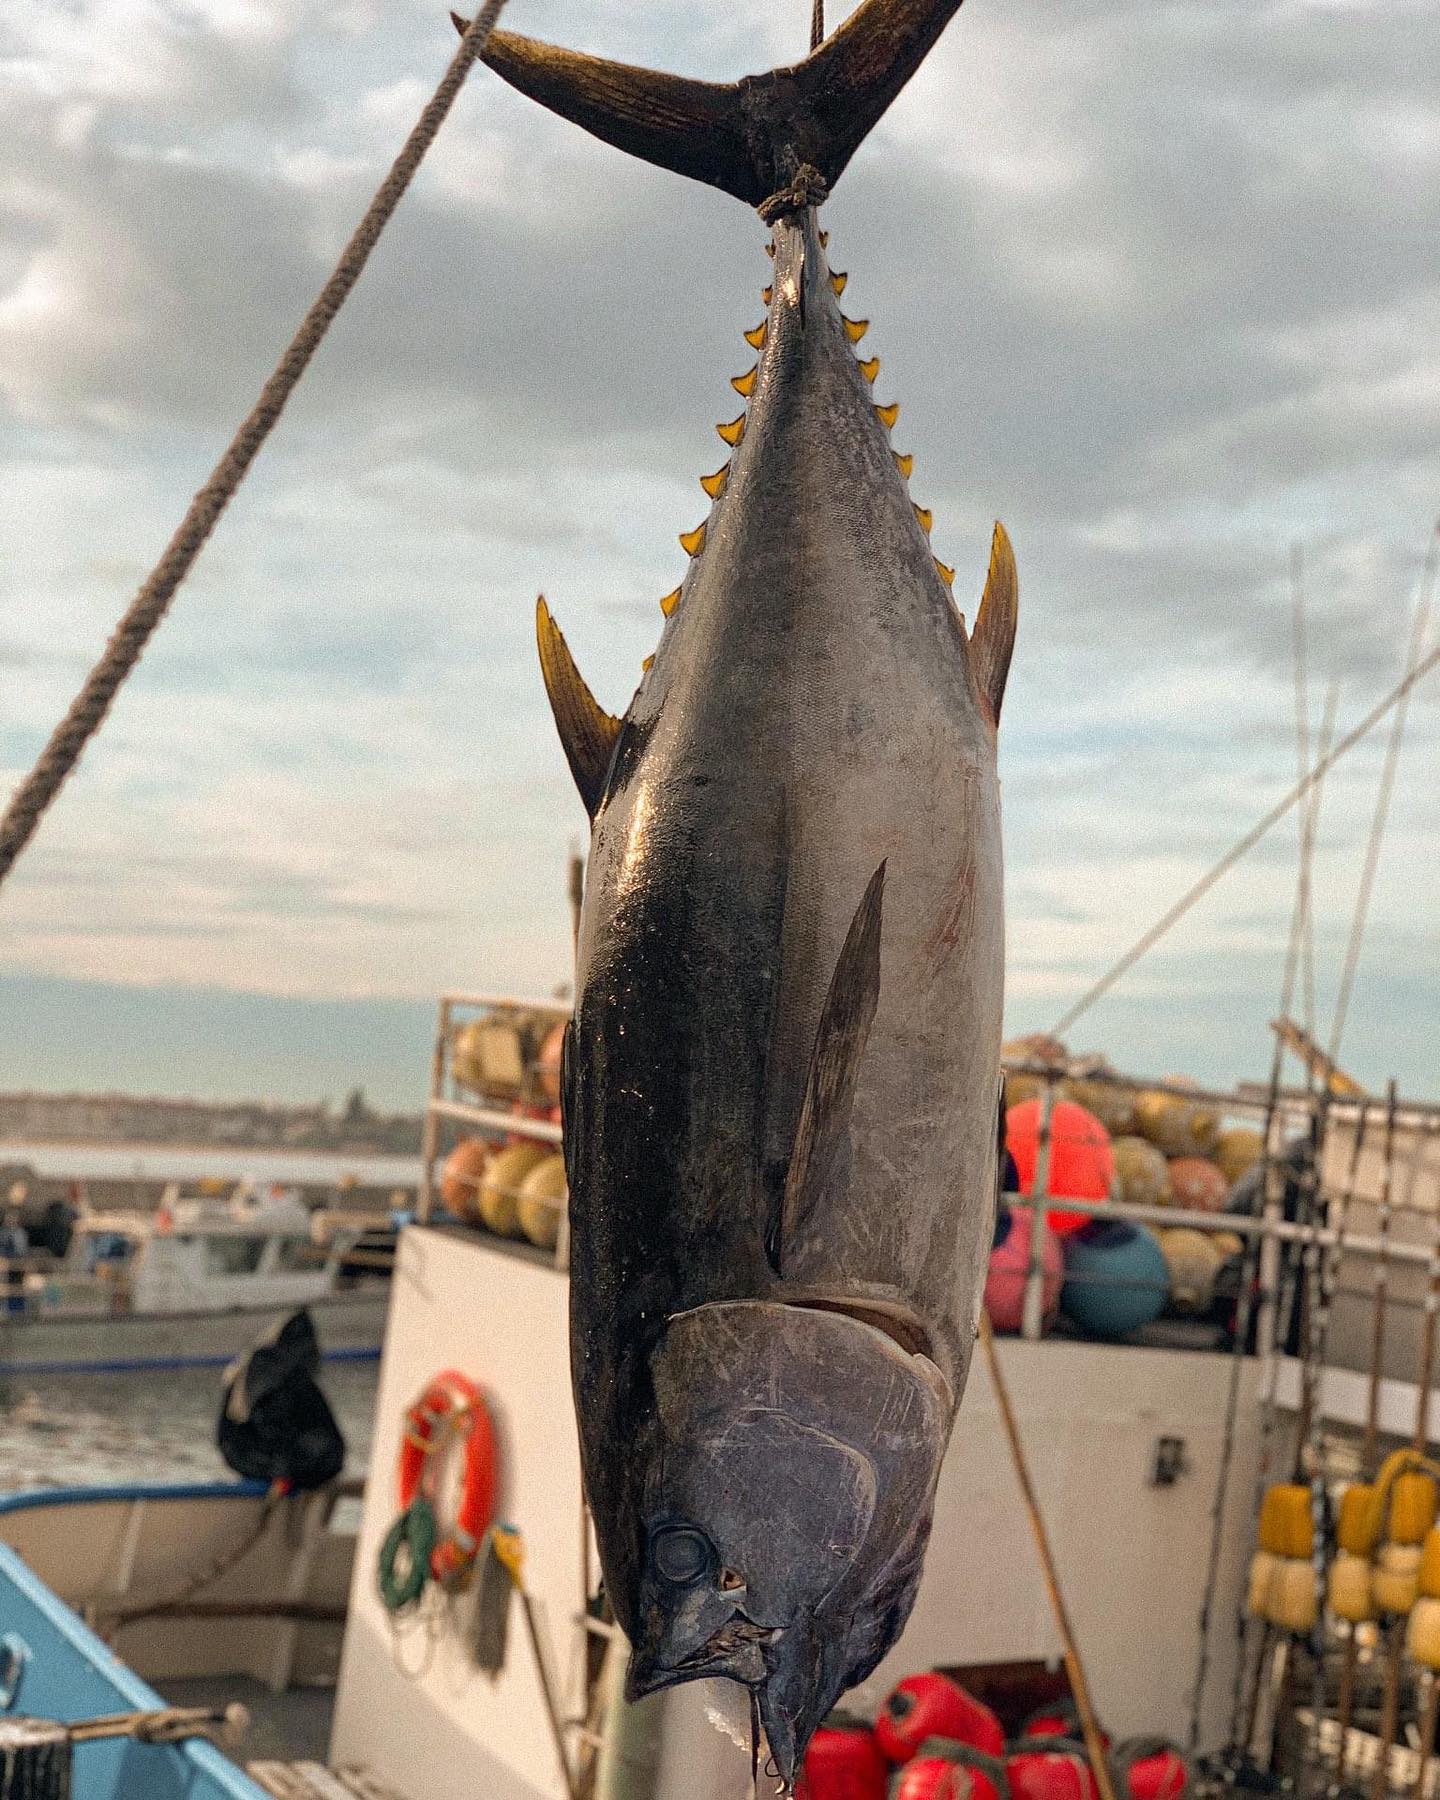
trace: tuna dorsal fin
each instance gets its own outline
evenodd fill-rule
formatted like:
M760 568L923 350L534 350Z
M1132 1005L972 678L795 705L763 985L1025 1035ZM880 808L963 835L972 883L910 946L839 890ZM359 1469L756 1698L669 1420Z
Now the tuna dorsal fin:
M491 34L481 58L516 89L628 154L717 187L756 207L793 181L800 166L810 164L828 189L834 183L860 144L914 72L962 1L958 0L864 0L853 15L802 62L726 84L704 82L601 59L500 30ZM466 22L452 14L462 32Z
M601 708L581 675L542 594L537 600L536 627L541 669L561 743L587 813L593 819L602 798L606 775L622 723Z
M997 521L994 528L988 574L970 645L974 672L981 692L989 705L993 721L998 725L1013 648L1018 616L1018 581L1013 549L1004 527Z
M852 921L833 972L817 1031L778 1218L770 1231L766 1249L775 1272L783 1274L786 1252L825 1190L849 1120L859 1068L878 1003L885 863L881 863L872 877Z

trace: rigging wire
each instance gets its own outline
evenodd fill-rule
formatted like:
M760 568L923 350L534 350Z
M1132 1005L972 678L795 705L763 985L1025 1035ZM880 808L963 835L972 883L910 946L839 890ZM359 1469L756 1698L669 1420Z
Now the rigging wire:
M1354 986L1401 747L1404 737L1408 707L1408 693L1396 707L1388 740L1355 911L1333 1017L1328 1054L1332 1065L1336 1062ZM1404 669L1413 670L1421 653L1428 628L1436 578L1437 551L1440 547L1440 521L1432 532Z
M824 0L812 0L812 7L810 33L810 49L812 53L819 47L824 37Z
M1297 779L1304 779L1310 768L1307 606L1302 545L1292 545L1291 568L1296 713ZM1309 815L1302 815L1300 881L1296 897L1304 919L1299 944L1299 1009L1302 1026L1309 1036L1314 1036L1315 1004L1314 941L1310 853L1313 849L1313 832L1309 832ZM1318 789L1312 796L1312 808L1318 801Z
M1097 980L1080 997L1050 1029L1049 1035L1060 1038L1129 971L1225 874L1291 810L1320 779L1410 693L1413 688L1440 663L1440 644L1411 666L1409 671L1333 749L1252 827Z
M72 704L0 818L0 884L5 879L104 718L273 427L344 302L449 113L473 61L481 53L507 0L488 0L465 31L442 78L332 271L249 413L194 498L161 557L129 606Z

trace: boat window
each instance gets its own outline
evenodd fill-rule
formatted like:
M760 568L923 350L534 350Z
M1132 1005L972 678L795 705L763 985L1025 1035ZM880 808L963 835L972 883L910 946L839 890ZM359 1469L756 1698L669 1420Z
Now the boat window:
M306 1238L282 1238L277 1245L276 1271L285 1272L313 1271L322 1268L326 1265L328 1254L326 1248Z
M207 1275L230 1276L253 1274L258 1268L268 1241L265 1235L216 1235L205 1239L205 1263Z

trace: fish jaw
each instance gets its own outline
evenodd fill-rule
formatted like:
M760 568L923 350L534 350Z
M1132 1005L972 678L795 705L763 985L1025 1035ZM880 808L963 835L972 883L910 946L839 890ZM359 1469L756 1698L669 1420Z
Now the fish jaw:
M754 1695L782 1781L790 1783L812 1733L845 1689L865 1675L898 1635L908 1611L954 1407L950 1390L927 1357L907 1351L892 1335L843 1312L776 1298L708 1303L670 1319L650 1361L656 1412L641 1520L644 1545L636 1590L622 1610L635 1622L629 1692L633 1698L693 1679L722 1677L745 1685Z

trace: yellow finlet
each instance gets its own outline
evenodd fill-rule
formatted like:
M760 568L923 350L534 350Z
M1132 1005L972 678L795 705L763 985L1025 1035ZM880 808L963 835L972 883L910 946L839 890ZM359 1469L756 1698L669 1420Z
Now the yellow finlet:
M851 319L842 315L842 322L847 336L851 343L858 343L865 335L869 328L869 320L859 319Z
M899 416L900 407L898 402L893 402L886 405L876 405L875 411L882 423L892 430Z
M743 397L748 398L753 391L758 377L758 363L744 374L731 378L731 385Z
M897 453L892 451L893 460L902 477L908 480L913 472L914 460L913 453Z
M768 306L771 302L773 294L773 288L770 284L762 288L762 301Z
M718 434L725 442L733 447L738 445L743 437L745 425L745 415L743 412L732 422L717 424L716 429Z
M641 665L642 669L642 673L648 673L654 664L655 658L653 653L644 658Z
M766 243L765 248L767 256L773 259L775 255L775 244L773 239Z
M913 504L913 509L915 516L923 531L928 535L933 525L933 512L929 509L921 507L917 504Z
M698 556L703 549L706 535L706 523L702 521L700 525L690 531L679 534L679 541L686 554L692 557Z
M728 476L730 465L728 461L712 474L702 476L698 479L703 490L712 500L718 498L725 486Z
M659 604L663 615L668 618L675 610L679 603L682 590L678 586L669 593L662 597Z
M956 570L945 564L937 558L933 558L934 565L938 574L943 582L948 586L953 586Z
M762 348L766 338L768 321L763 320L756 327L743 333L744 340L757 350Z
M819 232L819 241L822 248L828 247L830 236L828 230L822 229Z
M837 297L843 295L848 281L848 272L832 271L830 275L830 280L833 291Z
M869 383L874 384L880 368L880 360L877 356L866 360L859 361L858 365L861 373Z

